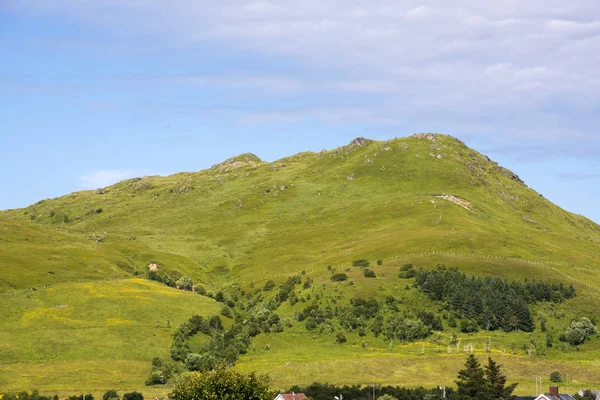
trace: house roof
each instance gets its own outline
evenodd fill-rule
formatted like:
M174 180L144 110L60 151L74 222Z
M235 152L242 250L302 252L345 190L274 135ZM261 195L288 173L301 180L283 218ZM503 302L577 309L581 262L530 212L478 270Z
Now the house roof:
M559 396L558 397L548 394L545 394L538 396L539 397L535 400L544 400L542 399L551 400L574 400L573 397L567 394L559 394Z
M277 396L276 400L303 400L307 399L307 396L303 393L285 393L281 394L281 393Z

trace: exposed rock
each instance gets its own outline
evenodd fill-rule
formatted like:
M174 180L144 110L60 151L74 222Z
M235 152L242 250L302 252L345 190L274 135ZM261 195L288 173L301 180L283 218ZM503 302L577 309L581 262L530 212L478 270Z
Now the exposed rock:
M524 221L532 223L536 223L536 221L528 216L527 215L523 215L522 217Z
M365 146L372 142L372 140L364 138L365 137L357 137L351 141L347 147L347 149L351 149L358 146L361 147Z
M98 188L97 190L96 188L95 194L100 195L102 195L106 193L106 189L102 188Z
M454 203L470 211L472 211L470 207L472 203L466 200L456 196L452 195L436 195L435 197L443 199Z
M154 263L150 263L149 265L148 263L148 269L149 271L158 270L158 265Z
M437 143L437 138L438 134L432 133L416 133L412 135L409 137L419 139L424 139L429 140L435 143L436 141Z
M494 167L495 169L503 174L512 180L522 184L526 183L516 174L508 169L498 165Z

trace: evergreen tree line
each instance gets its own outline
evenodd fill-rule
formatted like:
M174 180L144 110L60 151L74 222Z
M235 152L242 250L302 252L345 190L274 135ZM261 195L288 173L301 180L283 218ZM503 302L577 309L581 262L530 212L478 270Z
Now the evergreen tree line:
M488 330L502 329L507 332L518 330L529 332L534 331L534 322L529 305L538 302L559 302L575 297L575 290L572 285L566 286L561 283L555 284L533 280L524 282L510 281L496 277L470 277L455 268L446 269L443 265L434 270L414 270L415 285L432 300L445 302L447 309L451 311L459 318L463 319L461 330L468 332L480 328Z

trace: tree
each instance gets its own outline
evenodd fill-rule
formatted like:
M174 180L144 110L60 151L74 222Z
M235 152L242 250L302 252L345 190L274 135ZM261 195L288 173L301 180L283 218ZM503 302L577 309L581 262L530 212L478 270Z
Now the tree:
M488 358L488 364L485 368L486 386L486 397L490 400L512 400L515 398L512 394L517 385L516 383L506 386L506 376L502 373L498 364L489 357Z
M397 400L397 398L389 394L385 394L383 395L378 397L377 400Z
M458 380L456 381L457 387L457 399L462 400L486 400L487 387L485 377L485 373L477 359L473 354L470 354L465 363L465 368L459 371L457 376Z
M144 400L144 397L142 393L135 391L133 392L129 392L124 394L123 396L123 400Z
M175 386L173 390L168 396L172 400L236 399L237 400L257 400L273 398L274 396L270 389L267 375L256 375L255 373L245 374L240 373L227 368L222 367L202 374L193 374L182 378Z
M116 390L112 389L107 391L106 391L103 396L103 400L110 400L119 399L119 396Z
M562 380L562 376L559 371L554 371L550 374L549 378L551 382L561 382Z

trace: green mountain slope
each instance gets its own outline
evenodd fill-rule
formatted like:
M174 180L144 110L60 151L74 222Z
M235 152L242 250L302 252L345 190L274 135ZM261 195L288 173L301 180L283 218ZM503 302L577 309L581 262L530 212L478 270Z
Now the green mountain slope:
M226 290L234 285L244 288L261 288L268 279L282 283L289 275L303 272L323 288L325 298L347 301L353 296L404 295L407 309L423 304L433 310L438 306L412 290L403 290L411 281L397 279L398 268L407 262L430 269L439 263L457 266L468 274L501 276L510 279L535 278L575 285L579 296L550 310L542 305L534 311L546 313L557 334L571 316L600 316L600 227L586 218L569 213L540 196L515 175L454 138L442 135L421 134L382 142L358 138L348 145L329 151L302 153L270 163L250 154L234 157L203 171L128 180L109 187L45 200L26 208L0 212L0 291L23 300L35 287L39 296L50 296L47 286L62 284L106 285L106 279L128 282L133 275L144 276L149 263L158 263L160 268L188 276L211 291ZM251 351L240 360L240 368L269 370L279 384L307 383L325 377L332 382L349 383L435 384L439 380L451 385L454 367L462 362L458 354L444 353L450 331L446 329L437 343L389 344L381 338L371 338L368 352L361 344L363 339L352 334L347 344L335 346L327 332L314 336L294 322L288 331L255 337ZM550 353L542 359L512 355L504 361L523 383L531 373L525 367L533 362L542 372L564 364L581 374L581 382L600 383L600 376L586 372L600 342L595 338L576 353ZM495 352L544 340L541 333L478 333L467 338L481 348L488 335L494 335ZM353 259L383 260L375 279L369 280L350 266ZM37 358L27 358L14 348L19 334L9 331L13 344L4 346L5 363L40 363ZM356 284L351 287L331 282L328 267L346 272ZM405 367L419 359L425 371L416 382L409 381ZM292 306L282 305L277 313L290 320L307 305L299 303ZM284 363L272 363L273 357L302 365L303 375L288 374ZM131 374L122 386L134 387L149 370L149 364L144 373ZM17 301L2 311L26 318ZM151 325L165 317L158 309L145 317ZM449 367L435 373L433 366L440 362ZM91 358L73 353L71 361ZM32 382L15 376L14 384ZM175 298L183 292L165 288ZM437 350L423 355L425 347ZM154 356L147 351L146 362Z

